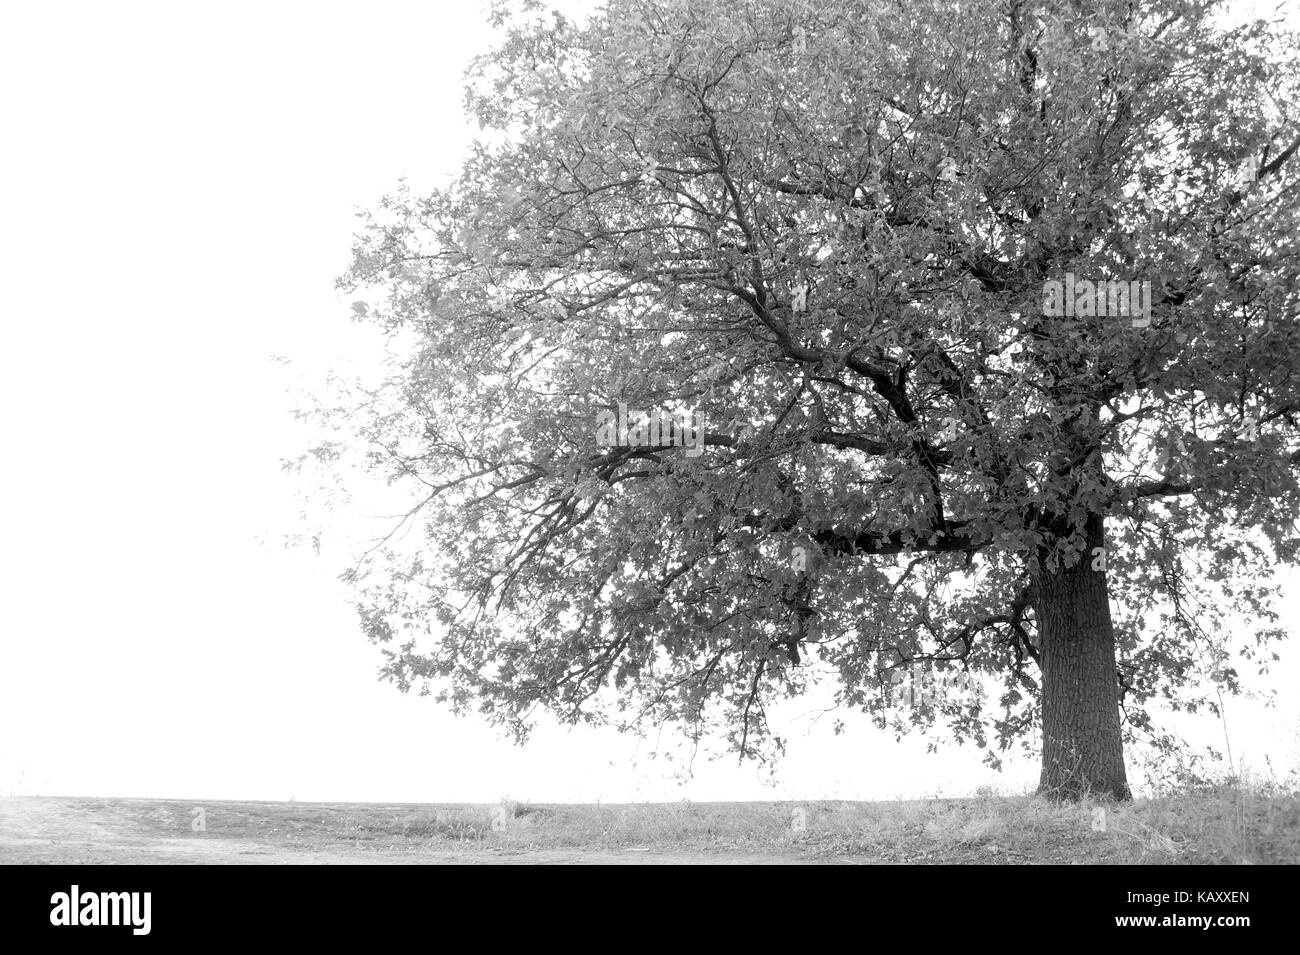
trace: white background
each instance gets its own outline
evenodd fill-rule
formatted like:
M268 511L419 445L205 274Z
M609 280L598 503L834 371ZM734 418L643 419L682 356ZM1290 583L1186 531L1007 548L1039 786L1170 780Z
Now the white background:
M275 536L295 530L299 489L279 464L304 446L286 389L366 349L332 281L347 266L354 215L406 175L418 189L444 182L472 134L460 118L462 68L491 41L480 8L466 3L224 3L5 3L0 36L0 278L4 287L0 382L4 457L0 475L0 793L436 801L810 798L959 794L985 783L1020 792L1036 781L1032 759L992 775L969 748L926 758L921 740L895 741L859 725L846 737L833 738L828 719L790 722L791 754L777 773L698 759L689 784L654 754L656 741L546 728L522 751L483 726L375 681L379 655L360 635L334 560L278 546ZM1298 763L1295 653L1265 684L1282 692L1283 705L1271 713L1247 701L1229 703L1234 755L1261 771L1267 755L1280 772ZM1196 728L1207 739L1222 740L1221 725ZM271 361L271 355L290 355L292 370Z

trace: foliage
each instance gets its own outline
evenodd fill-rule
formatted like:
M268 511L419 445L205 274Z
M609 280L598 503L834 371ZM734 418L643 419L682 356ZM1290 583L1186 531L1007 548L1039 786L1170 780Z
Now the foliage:
M387 676L524 731L539 703L566 720L678 723L747 751L770 737L763 703L832 677L838 703L899 727L945 722L957 737L1004 748L1033 728L1039 703L1030 569L1100 560L1110 579L1129 732L1171 745L1144 712L1153 697L1194 709L1237 687L1241 665L1266 666L1276 629L1270 567L1295 556L1297 364L1296 72L1294 39L1260 23L1222 30L1206 2L948 3L613 0L582 24L530 4L495 9L503 43L472 69L467 103L484 130L455 185L423 197L401 189L368 216L342 287L355 294L357 318L386 330L400 359L384 383L323 413L365 443L374 469L410 486L419 541L386 540L352 571L366 632L385 648ZM920 661L995 676L1002 688L988 700L891 705L888 671ZM1150 282L1149 319L1044 309L1045 288L1068 277ZM701 414L704 451L652 443L602 446L596 427L621 405L636 413ZM1107 516L1105 553L1081 553L1088 513Z

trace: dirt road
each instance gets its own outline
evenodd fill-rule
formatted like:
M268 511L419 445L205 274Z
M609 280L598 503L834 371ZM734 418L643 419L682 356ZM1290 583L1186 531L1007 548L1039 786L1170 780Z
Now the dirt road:
M211 824L202 832L191 831L189 804L148 801L30 797L0 798L0 864L461 864L776 864L812 861L797 854L659 851L646 846L617 849L555 849L518 844L492 845L481 839L456 848L444 839L430 839L417 832L392 833L392 840L356 840L349 843L336 827L311 831L273 825L262 839L249 833L250 826L226 827ZM265 819L280 821L269 803ZM221 807L209 811L220 819Z

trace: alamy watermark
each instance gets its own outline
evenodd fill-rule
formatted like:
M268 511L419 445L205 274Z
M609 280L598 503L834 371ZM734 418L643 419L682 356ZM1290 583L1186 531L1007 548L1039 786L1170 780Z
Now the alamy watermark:
M51 895L50 924L56 926L117 926L130 927L134 935L148 935L151 930L151 893L147 891L119 892L82 892L78 884L73 884L68 892L57 892Z
M983 686L967 672L940 668L926 662L914 662L904 670L896 666L887 668L886 681L890 688L889 693L891 701L908 708L931 707L940 704L974 705L983 701L986 696Z
M1049 280L1043 283L1043 314L1049 316L1082 317L1129 317L1133 328L1149 327L1151 320L1151 284L1149 280L1131 281L1112 279L1089 280L1077 278L1073 272L1066 272L1063 281Z
M705 443L703 414L697 410L692 412L653 410L649 412L629 412L626 403L619 402L617 416L613 410L603 409L597 413L596 443L598 447L683 447L687 457L696 457L703 453Z

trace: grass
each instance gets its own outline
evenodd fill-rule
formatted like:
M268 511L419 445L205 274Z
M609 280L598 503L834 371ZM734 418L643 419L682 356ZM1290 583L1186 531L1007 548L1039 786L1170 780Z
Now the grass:
M1228 785L1120 804L1105 802L1056 803L1036 796L1002 796L886 802L702 803L602 805L416 805L210 802L198 803L146 800L76 800L78 811L139 835L188 835L191 807L205 806L206 830L195 838L251 840L273 849L307 851L335 850L420 855L430 851L520 855L549 850L599 854L638 851L698 856L704 862L711 854L767 856L810 861L850 860L895 863L1217 864L1300 863L1300 793ZM791 825L795 809L802 808L807 829L796 833Z

